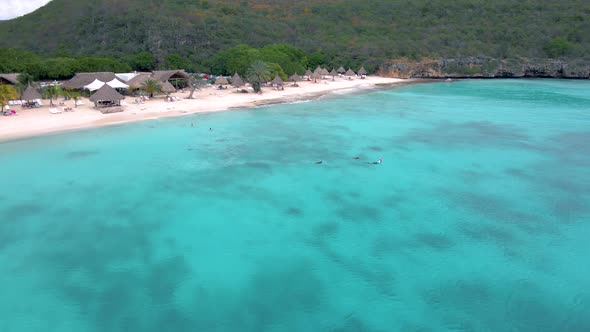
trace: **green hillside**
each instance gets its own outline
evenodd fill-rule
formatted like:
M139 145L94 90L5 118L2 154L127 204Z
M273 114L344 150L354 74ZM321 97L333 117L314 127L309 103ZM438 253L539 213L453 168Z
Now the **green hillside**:
M590 53L590 0L498 0L492 1L470 0L437 1L425 0L374 0L365 2L356 0L256 0L252 1L218 0L53 0L48 5L26 16L9 21L0 22L0 47L23 49L45 56L107 56L121 59L139 52L150 52L154 57L156 67L164 67L172 61L197 69L206 69L215 66L214 57L218 52L242 44L257 47L278 43L285 43L304 50L307 54L322 57L329 63L355 66L362 63L374 68L387 59L452 58L474 56L487 56L496 58L519 57L551 57L580 58Z

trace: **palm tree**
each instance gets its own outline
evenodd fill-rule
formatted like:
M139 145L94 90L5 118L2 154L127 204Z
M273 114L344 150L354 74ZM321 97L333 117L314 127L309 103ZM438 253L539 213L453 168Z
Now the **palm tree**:
M149 79L142 83L142 90L144 90L149 96L151 98L153 97L154 93L160 93L162 90L162 86L160 82L156 80L150 79Z
M259 60L252 63L246 74L246 77L250 83L252 83L255 92L261 92L260 83L269 81L271 74L267 64Z
M13 87L8 85L0 84L0 112L4 112L4 106L7 104L9 100L13 100L17 98L19 96L18 95L16 91Z
M63 91L64 95L65 95L74 100L75 103L74 104L76 108L78 105L78 101L80 97L80 93L77 91L69 90L65 90Z
M50 106L52 107L54 106L53 102L53 98L56 98L63 94L63 92L60 84L55 83L46 87L44 93L46 97L50 100Z

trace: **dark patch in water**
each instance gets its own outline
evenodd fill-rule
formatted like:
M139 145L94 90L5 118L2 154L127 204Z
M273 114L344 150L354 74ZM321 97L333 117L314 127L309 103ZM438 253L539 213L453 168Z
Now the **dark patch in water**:
M509 175L519 178L524 179L531 179L531 176L525 170L513 168L506 168L504 172Z
M86 158L97 154L100 152L97 150L88 150L84 151L74 151L70 152L65 155L67 159L73 160L77 159L81 159Z
M421 244L425 245L433 249L438 250L443 250L451 248L455 244L446 236L441 234L429 233L421 233L416 235L415 234L415 239Z
M380 209L370 206L354 204L350 203L351 204L346 204L341 207L334 212L343 220L355 222L379 222L382 218L382 214Z
M349 314L344 320L344 321L338 324L339 326L329 331L333 332L372 332L377 331L370 328L361 320L354 314Z
M377 146L372 146L368 147L369 150L374 151L383 151L383 149L381 147Z
M298 217L303 216L303 210L299 208L294 207L290 207L285 211L287 215Z
M250 168L263 170L270 171L272 170L272 166L270 164L262 162L247 162L245 165Z
M337 222L330 221L332 222L325 222L318 225L315 225L312 229L313 238L317 241L322 241L328 238L332 238L333 237L338 233L340 226Z
M430 128L415 129L408 134L397 139L396 144L418 143L445 148L458 148L462 146L493 147L507 147L537 150L528 143L529 138L522 130L512 126L504 124L500 125L487 121L473 121L462 123L442 122Z
M17 222L20 220L34 216L41 215L44 210L43 206L39 204L31 203L21 203L9 206L3 209L0 214L2 217L3 222Z
M516 239L513 232L508 231L497 226L490 225L481 223L462 223L458 225L459 228L463 234L475 240L480 241L489 241L502 246L512 245L515 243Z

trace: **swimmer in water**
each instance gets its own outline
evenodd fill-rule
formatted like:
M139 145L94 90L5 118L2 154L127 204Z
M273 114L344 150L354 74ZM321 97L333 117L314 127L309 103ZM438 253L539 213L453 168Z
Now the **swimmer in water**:
M382 158L378 158L380 159L378 161L370 162L366 162L369 164L375 164L373 165L381 164L382 162Z
M358 160L361 158L358 156L353 157L354 160Z
M313 164L321 164L324 162L322 161L318 161Z

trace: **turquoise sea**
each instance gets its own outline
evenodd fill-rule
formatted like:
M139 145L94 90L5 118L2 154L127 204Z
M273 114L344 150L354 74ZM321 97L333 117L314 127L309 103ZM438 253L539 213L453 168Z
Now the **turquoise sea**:
M221 331L590 331L590 81L542 80L474 80L411 85L290 104L170 118L0 143L0 332ZM368 164L383 157L382 165Z

